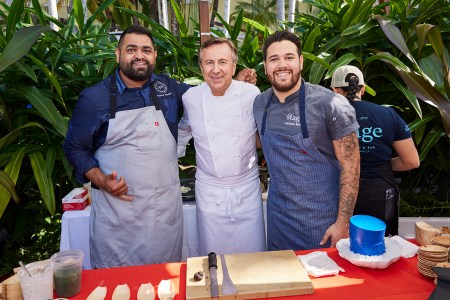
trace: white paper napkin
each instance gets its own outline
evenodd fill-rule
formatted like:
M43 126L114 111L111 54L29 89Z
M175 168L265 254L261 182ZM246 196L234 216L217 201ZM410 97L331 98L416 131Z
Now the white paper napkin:
M305 255L299 255L297 256L300 261L308 274L314 277L318 277L332 275L337 275L341 272L345 272L345 270L337 265L336 262L329 257L326 252L322 251L316 251Z
M394 240L402 246L402 257L406 258L410 258L415 256L417 254L419 247L416 245L408 241L397 235L393 236L390 238Z

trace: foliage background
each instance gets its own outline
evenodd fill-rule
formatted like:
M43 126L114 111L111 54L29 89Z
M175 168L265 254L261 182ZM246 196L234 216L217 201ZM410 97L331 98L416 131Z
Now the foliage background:
M74 0L72 12L65 24L51 18L40 6L37 0L32 0L29 7L26 0L14 0L10 6L0 2L0 139L0 275L9 273L19 260L26 262L47 258L59 249L60 222L61 212L60 199L76 186L72 170L61 150L68 123L79 92L84 88L107 77L116 67L114 52L116 37L109 34L112 20L96 21L116 0L101 1L95 12L85 23L81 0ZM332 71L344 64L354 64L364 71L367 85L366 100L394 107L410 126L421 156L421 168L398 174L402 193L401 216L449 216L450 202L449 166L450 98L449 54L450 44L450 7L447 0L396 0L377 6L374 0L320 0L314 1L306 0L319 14L297 14L295 22L286 24L302 38L305 63L302 75L307 81L328 86ZM178 34L173 34L146 15L127 7L115 6L122 20L137 20L152 29L158 48L157 72L165 72L177 79L195 83L201 78L197 60L199 44L198 22L186 19L176 1L170 0L179 25ZM215 16L230 33L230 38L239 48L238 69L255 68L259 74L258 86L262 91L269 86L263 70L261 47L264 40L272 31L268 26L247 18L245 12L241 10L228 25L219 15ZM194 164L194 153L192 147L179 165L189 166ZM192 168L182 168L181 177L192 177ZM49 29L49 21L56 23L61 29L56 32ZM211 28L215 35L224 36L221 28ZM189 33L188 20L194 24L194 33Z

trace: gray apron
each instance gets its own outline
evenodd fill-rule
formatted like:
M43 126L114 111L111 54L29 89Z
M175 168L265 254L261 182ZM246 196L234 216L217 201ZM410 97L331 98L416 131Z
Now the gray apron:
M177 149L175 140L169 129L158 102L153 84L150 88L154 105L138 109L116 112L116 91L115 76L112 76L110 117L107 136L104 144L96 151L95 156L99 162L100 168L106 175L116 170L119 176L123 176L128 186L128 193L134 197L133 202L123 201L99 189L92 189L93 200L90 221L90 237L91 263L94 268L161 263L181 260L182 246L182 202L178 171Z
M302 82L299 94L299 106L301 129L301 133L293 136L289 136L271 132L265 128L269 108L273 94L268 100L263 117L261 129L261 141L271 180L267 206L267 236L268 250L277 250L290 249L294 250L311 249L330 246L331 240L321 247L320 242L328 227L335 222L338 215L339 199L340 166L338 161L330 162L318 151L309 137L305 117L305 83Z

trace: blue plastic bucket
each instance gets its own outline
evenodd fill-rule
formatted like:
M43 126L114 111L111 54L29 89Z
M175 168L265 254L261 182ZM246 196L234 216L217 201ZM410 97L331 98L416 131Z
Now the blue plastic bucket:
M355 215L350 218L350 250L354 252L354 253L372 256L385 254L386 249L384 239L386 224L381 220L375 217L366 215Z

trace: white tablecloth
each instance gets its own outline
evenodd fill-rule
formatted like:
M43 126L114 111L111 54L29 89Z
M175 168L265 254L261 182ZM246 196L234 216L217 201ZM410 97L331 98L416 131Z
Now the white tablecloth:
M91 269L89 245L89 228L90 208L80 211L67 211L62 214L60 251L69 250L80 250L84 252L83 265L83 269ZM185 261L189 257L197 256L197 243L195 202L193 201L183 203L183 237L182 260Z

